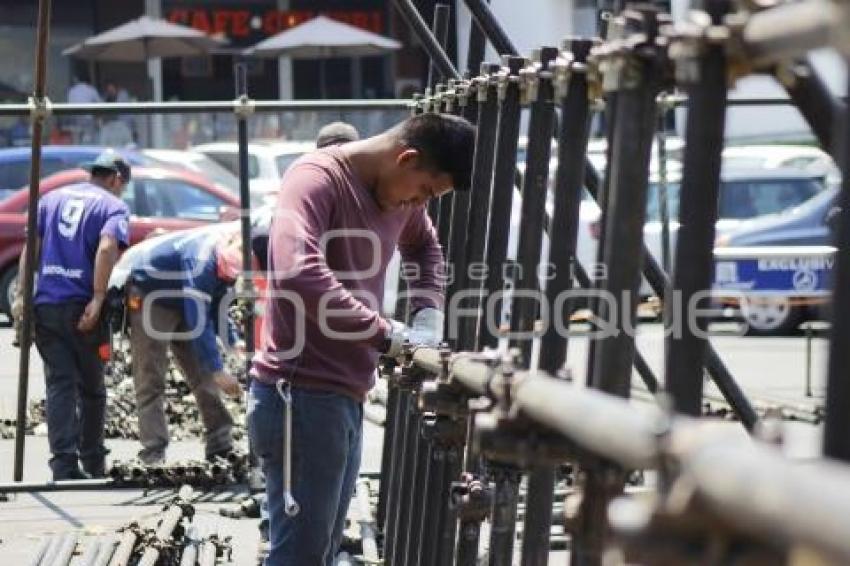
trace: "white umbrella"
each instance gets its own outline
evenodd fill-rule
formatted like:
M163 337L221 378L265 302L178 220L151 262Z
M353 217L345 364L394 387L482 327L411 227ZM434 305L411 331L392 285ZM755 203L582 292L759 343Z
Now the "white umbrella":
M215 48L225 44L224 40L215 38L193 28L146 16L143 16L112 29L88 38L82 42L63 51L63 54L89 60L123 62L141 62L156 58L204 55Z
M337 57L359 57L379 55L398 49L402 46L400 42L320 15L306 22L277 34L244 51L246 55L270 58L284 56L309 59L320 59L320 85L323 99L325 88L323 59Z

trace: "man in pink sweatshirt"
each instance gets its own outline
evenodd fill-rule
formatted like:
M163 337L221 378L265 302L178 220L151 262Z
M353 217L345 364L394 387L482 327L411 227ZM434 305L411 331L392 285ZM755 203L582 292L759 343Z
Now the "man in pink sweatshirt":
M442 251L424 207L428 200L452 190L469 190L474 146L474 126L452 115L426 114L415 116L377 136L317 151L301 158L285 173L269 238L269 287L260 347L254 359L248 418L252 441L263 463L270 516L270 550L267 565L330 566L338 549L346 514L360 464L363 398L373 385L379 355L397 350L404 338L421 343L436 342L441 331L444 268ZM412 319L410 330L380 315L386 267L397 246L406 264L417 264L415 280L408 281ZM285 397L292 397L292 493L301 510L292 517L285 512L283 469Z

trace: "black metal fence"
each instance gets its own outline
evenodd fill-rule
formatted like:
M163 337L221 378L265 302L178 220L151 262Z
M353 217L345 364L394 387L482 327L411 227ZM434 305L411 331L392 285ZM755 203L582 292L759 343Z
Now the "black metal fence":
M475 20L465 77L456 70L410 0L395 0L444 80L414 102L413 112L453 112L479 123L471 193L447 195L432 210L447 257L460 277L448 288L447 305L460 291L476 290L460 304L476 313L447 328L449 343L440 349L408 348L401 359L383 361L382 372L389 388L377 521L385 565L475 565L486 547L489 563L534 565L547 564L552 525L561 524L567 535L572 564L601 564L605 556L651 563L786 561L799 549L838 563L850 560L850 528L844 518L850 506L850 409L846 370L850 353L850 222L843 221L839 230L825 430L825 460L801 467L784 459L775 448L753 442L746 433L699 419L704 375L712 378L749 433L764 431L751 404L698 326L670 340L663 382L653 375L628 331L637 315L634 302L590 304L601 320L618 310L616 331L592 341L585 387L568 380L567 334L539 324L547 303L559 306L547 314L564 324L572 305L556 301L576 283L616 297L636 295L642 272L663 302L678 293L686 302L710 288L717 193L727 88L734 79L753 72L776 74L824 147L845 169L841 203L850 208L848 133L845 102L831 96L804 55L828 44L848 53L846 6L825 0L813 0L746 12L721 0L707 0L688 25L671 25L667 16L649 5L634 5L611 17L604 40L577 39L539 49L529 60L520 56L483 0L465 0ZM688 114L680 211L682 223L673 274L665 273L642 243L649 160L661 92L686 91ZM252 112L321 107L318 103L253 103L244 97L240 103L85 106L55 105L53 114L235 111L243 123ZM607 277L594 281L574 262L578 208L583 186L597 199L603 211L599 261L608 267ZM603 177L585 160L591 107L604 107L608 134L607 167ZM511 204L519 187L523 197L516 279L504 281ZM630 403L632 367L658 397L660 407ZM525 174L516 175L520 112L529 111L529 136ZM44 120L48 111L36 90L36 104L8 107L4 110ZM481 64L483 36L505 57L499 63ZM546 258L557 274L542 290L534 268ZM484 262L491 277L472 280L466 267ZM21 481L23 442L20 429L14 479ZM348 104L397 110L397 100ZM545 210L549 176L554 176L552 214ZM545 230L553 243L547 259L539 243ZM553 137L557 140L557 170L549 171ZM639 481L644 470L654 473L651 488ZM21 394L26 399L26 367L22 365ZM540 341L538 362L531 358L533 341ZM248 137L243 127L238 138L243 150ZM635 489L652 497L627 497ZM485 522L490 542L481 540ZM522 547L514 548L520 526ZM343 103L328 100L335 112Z
M642 272L663 302L677 295L701 308L712 282L714 232L728 87L736 79L753 72L777 74L823 147L842 163L837 147L847 105L829 93L805 53L828 44L847 50L847 42L833 34L848 22L844 6L816 1L747 12L721 1L708 1L688 24L671 25L669 17L650 5L631 5L610 19L605 41L570 39L558 48L542 47L529 59L520 57L484 1L465 0L478 27L504 57L497 65L473 61L465 77L445 62L438 45L408 0L396 1L445 79L418 99L416 112L451 112L474 118L479 125L471 194L446 196L431 210L456 279L449 285L446 304L464 307L464 320L447 325L447 343L439 349L410 348L402 359L386 361L382 371L390 387L378 517L386 564L476 564L486 553L488 564L547 564L554 524L567 531L571 564L601 564L605 558L654 563L786 562L802 546L825 560L848 561L848 531L824 519L849 508L850 502L825 494L849 490L850 467L827 461L798 465L784 459L776 448L752 439L771 436L698 323L669 339L663 382L656 379L634 344L635 303L599 301L591 305L597 318L617 320L614 331L591 341L585 387L568 380L567 335L550 322L570 316L570 301L555 301L578 282L614 297L636 296ZM650 155L661 93L672 93L688 110L681 191L680 230L673 273L665 273L643 246L643 228ZM849 333L846 320L833 329L824 455L847 460L847 380L841 378ZM574 261L578 210L583 185L596 197L603 211L599 258L608 276L592 282ZM602 178L585 159L591 106L603 107L608 131L608 166ZM705 375L716 383L746 429L700 419ZM514 189L522 196L515 279L503 278ZM519 112L529 114L527 159L523 176L515 175ZM658 406L629 403L633 367L657 396ZM834 283L837 319L844 318L848 273L840 268ZM485 261L490 277L478 282L468 280L468 265ZM846 271L850 229L845 221L838 260ZM534 268L547 259L556 274L543 285ZM553 136L557 141L557 169L549 172ZM545 230L552 244L547 258L539 246ZM643 471L652 474L652 486L640 484ZM551 215L545 210L548 190L553 190ZM539 358L532 360L533 341L539 341ZM488 525L489 541L482 541L482 524ZM456 292L479 291L458 301ZM650 497L628 497L636 489ZM513 548L521 530L522 548Z

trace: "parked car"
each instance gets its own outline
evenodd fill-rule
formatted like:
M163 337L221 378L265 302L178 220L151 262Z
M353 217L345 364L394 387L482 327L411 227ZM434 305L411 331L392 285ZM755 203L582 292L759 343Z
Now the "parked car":
M830 155L816 146L794 145L746 145L726 147L722 152L724 166L729 167L756 169L794 168L817 174L821 174L831 178L841 174Z
M255 141L248 144L248 168L253 205L263 204L266 199L275 195L280 187L280 181L287 168L300 156L315 149L315 141L271 141L267 142ZM239 175L238 162L238 144L234 142L216 142L194 146L192 150L204 154L218 163L235 175Z
M212 184L199 176L188 173L162 168L133 167L133 178L122 195L130 210L130 239L132 245L145 238L153 231L169 231L185 229L208 223L239 218L239 200L233 194ZM25 232L28 201L28 189L21 189L0 202L0 313L9 314L18 272L18 260L25 242ZM40 183L40 195L89 179L89 173L80 169L73 169L52 175Z
M721 177L718 211L718 218L715 229L719 237L737 228L743 222L753 218L781 212L800 205L825 189L823 176L789 168L757 170L724 168ZM657 260L661 262L661 230L659 186L657 178L653 178L650 183L647 200L647 215L644 230L644 239L649 250ZM670 243L671 257L675 257L676 237L679 227L679 196L681 172L670 175L668 186L668 203L670 218Z
M754 255L759 255L759 249L798 250L802 256L813 246L830 246L832 239L827 220L833 209L839 191L838 187L831 187L800 205L777 214L773 214L743 222L734 230L718 237L714 250L751 249ZM747 297L745 292L743 302L727 301L730 306L739 307L741 315L747 323L751 333L765 335L785 333L794 329L802 322L819 316L827 298L819 294L779 294L767 296Z
M215 184L238 196L239 192L239 180L232 172L205 154L195 151L164 149L145 149L141 152L146 156L151 158L161 165L186 170L206 178Z
M0 148L0 202L9 197L13 192L30 183L31 151L30 147ZM78 167L83 162L92 161L108 148L97 146L53 146L49 145L42 148L41 167L41 179L57 172ZM134 150L116 150L131 166L148 165L153 165L154 161Z

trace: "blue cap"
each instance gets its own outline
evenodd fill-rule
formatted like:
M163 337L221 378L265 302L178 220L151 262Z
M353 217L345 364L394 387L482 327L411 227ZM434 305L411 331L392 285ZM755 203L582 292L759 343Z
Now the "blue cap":
M131 170L129 165L122 156L112 150L108 150L100 154L94 161L83 163L79 166L82 168L93 173L97 170L101 170L110 171L119 175L124 182L129 182L131 178Z

